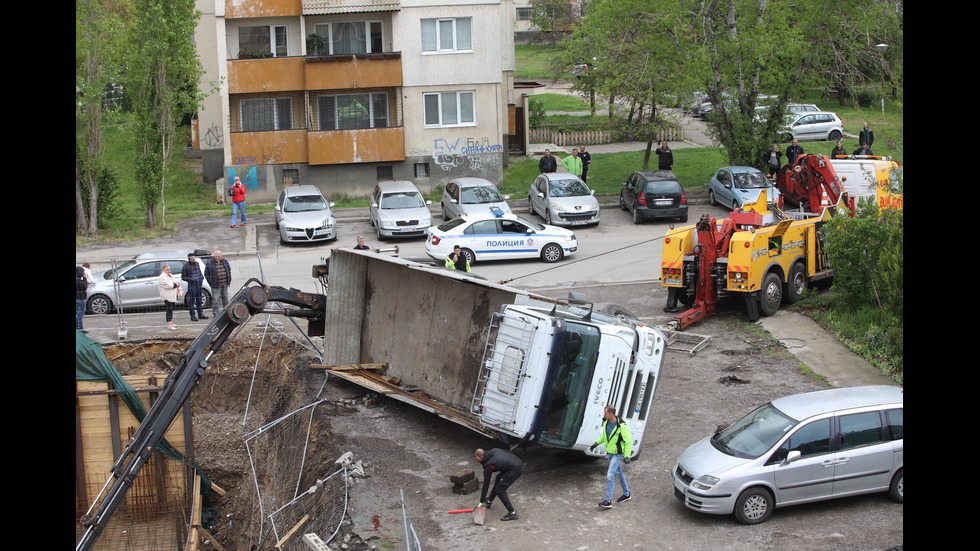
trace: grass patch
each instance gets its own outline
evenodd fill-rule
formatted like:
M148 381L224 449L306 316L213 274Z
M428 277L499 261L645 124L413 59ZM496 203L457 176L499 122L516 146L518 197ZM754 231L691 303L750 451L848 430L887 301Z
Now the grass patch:
M546 80L555 78L553 66L553 59L561 53L561 47L557 45L515 45L515 54L516 68L514 74L515 78L534 80Z
M588 184L599 195L619 195L622 185L631 173L642 169L645 151L628 152L593 154L588 175ZM724 150L717 148L686 148L674 150L674 171L683 187L691 191L701 191L718 168L727 164ZM511 158L510 166L504 170L502 190L506 193L519 197L526 194L535 177L539 174L537 160L529 158ZM652 151L648 169L656 169L657 156Z
M546 111L589 111L590 107L590 103L583 98L571 95L554 93L535 94L533 98L541 103L543 107Z

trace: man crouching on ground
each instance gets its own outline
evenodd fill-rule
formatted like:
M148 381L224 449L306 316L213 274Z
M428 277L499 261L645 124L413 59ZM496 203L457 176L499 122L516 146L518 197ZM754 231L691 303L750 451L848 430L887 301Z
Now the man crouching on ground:
M482 449L477 449L474 454L477 461L483 464L484 476L479 506L489 509L495 497L499 497L501 501L509 513L500 519L502 521L518 520L518 516L507 494L507 489L524 473L524 465L521 459L509 451L495 448L487 452ZM498 473L492 488L490 490L490 482L494 472Z

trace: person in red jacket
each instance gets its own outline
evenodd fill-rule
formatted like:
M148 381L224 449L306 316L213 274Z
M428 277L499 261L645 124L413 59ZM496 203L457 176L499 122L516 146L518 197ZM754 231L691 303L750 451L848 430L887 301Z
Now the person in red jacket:
M233 185L226 191L232 196L233 208L233 212L231 220L231 226L233 229L236 225L236 218L239 212L241 213L240 222L242 226L246 225L246 212L245 189L238 176L235 176Z

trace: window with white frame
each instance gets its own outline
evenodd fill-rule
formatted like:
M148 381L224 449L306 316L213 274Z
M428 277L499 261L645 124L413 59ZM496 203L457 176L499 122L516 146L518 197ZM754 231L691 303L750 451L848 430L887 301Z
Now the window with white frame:
M293 128L292 98L284 97L280 98L263 98L240 100L241 131L246 132L281 130L289 130Z
M383 26L382 21L350 21L319 24L315 25L314 32L320 38L319 51L308 51L306 55L332 55L378 53L384 51Z
M465 126L472 126L476 124L475 115L475 91L454 91L450 92L427 93L423 94L424 108L424 125L428 127Z
M327 95L317 95L317 102L319 125L320 131L378 128L385 128L389 126L388 95L384 92L366 93Z
M287 26L250 26L248 27L239 27L239 56L266 57L272 56L281 57L288 55Z
M454 18L421 19L422 35L422 53L461 52L472 51L471 18L467 17Z

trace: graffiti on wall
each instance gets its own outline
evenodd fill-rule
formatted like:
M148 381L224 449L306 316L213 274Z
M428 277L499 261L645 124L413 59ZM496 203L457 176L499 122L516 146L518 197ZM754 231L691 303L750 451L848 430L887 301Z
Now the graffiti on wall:
M227 169L228 175L228 182L233 182L235 177L239 176L246 189L259 189L259 180L257 176L257 171L255 165L247 169L232 167ZM242 176L237 172L241 171L245 176Z
M447 172L459 167L466 167L470 170L477 171L499 165L501 161L500 154L504 151L501 144L491 144L488 138L459 137L452 143L445 139L435 139L432 154L433 162L442 169Z
M222 128L216 125L211 125L204 134L203 139L205 145L212 148L221 147L223 140L223 132Z
M238 155L233 157L233 164L236 165L271 164L282 162L282 149L278 146L269 146L263 145L259 155Z

